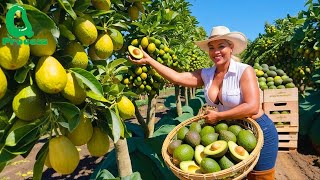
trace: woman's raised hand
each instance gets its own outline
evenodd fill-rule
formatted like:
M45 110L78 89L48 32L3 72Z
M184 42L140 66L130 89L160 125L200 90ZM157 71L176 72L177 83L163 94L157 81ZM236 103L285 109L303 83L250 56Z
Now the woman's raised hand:
M144 56L140 59L134 59L129 53L128 59L134 63L135 64L148 64L150 60L155 60L152 58L141 48L140 50L142 51L143 55Z

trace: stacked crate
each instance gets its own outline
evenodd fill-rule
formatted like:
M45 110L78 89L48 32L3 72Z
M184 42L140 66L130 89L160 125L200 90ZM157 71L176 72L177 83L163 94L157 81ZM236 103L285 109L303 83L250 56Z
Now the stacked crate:
M279 151L287 151L296 150L298 145L299 116L298 95L298 88L289 88L287 89L267 89L263 91L263 109L266 114L272 119L276 126L278 132L279 138Z

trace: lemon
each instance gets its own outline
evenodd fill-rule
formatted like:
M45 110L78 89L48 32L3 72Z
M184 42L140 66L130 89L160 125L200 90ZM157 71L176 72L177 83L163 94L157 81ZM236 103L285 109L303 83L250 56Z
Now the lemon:
M102 59L104 59L108 58L112 55L113 51L113 44L112 40L108 34L102 34L100 35L99 35L95 44L94 45L96 55Z
M78 42L72 42L68 44L65 49L65 54L68 55L72 57L72 61L69 63L69 67L73 68L74 67L83 68L81 69L86 69L88 64L88 57L82 45Z
M96 127L93 128L93 133L91 138L87 144L87 146L89 153L93 156L101 156L105 155L108 151L110 146L110 141L108 135L102 131L101 130L100 128Z
M80 121L77 127L70 133L68 132L66 136L68 137L75 146L78 146L86 144L91 138L93 133L93 129L91 121L84 112L81 115Z
M5 95L7 88L7 81L6 77L1 68L0 69L0 99Z
M128 9L128 12L129 16L132 21L137 20L139 17L139 10L136 6L132 5L134 6L130 6Z
M121 118L125 120L130 118L134 116L135 114L135 108L133 104L126 96L122 96L120 100L118 101L117 105Z
M51 55L55 52L56 48L56 43L55 39L52 34L49 30L43 29L45 30L40 31L37 35L33 36L32 39L47 39L48 44L46 45L30 45L30 50L32 55L41 57L42 56L46 56Z
M65 70L58 60L51 56L44 56L39 59L39 60L36 67L35 76L36 82L39 88L43 91L50 94L58 93L64 89L67 83L67 75Z
M153 43L150 43L147 48L148 52L151 54L155 51L156 47L157 46Z
M139 40L137 39L133 39L131 43L131 45L136 46L138 46L139 42Z
M141 41L141 45L143 49L147 48L149 44L148 38L147 37L143 37Z
M113 50L116 51L120 50L123 46L124 40L122 35L119 31L114 29L110 35L111 40L112 38L113 46Z
M141 1L136 1L135 3L134 1L134 6L136 6L141 13L145 13L145 11L144 6L143 6Z
M97 28L95 26L90 20L80 17L78 17L74 22L74 33L81 43L86 46L93 44L96 41L98 34Z
M80 159L79 153L77 149L67 137L63 136L60 135L60 136L52 138L49 142L49 157L50 163L53 169L57 172L63 174L70 174L75 170L79 163Z
M147 74L144 72L140 74L141 79L143 80L147 79Z
M111 4L110 0L91 0L92 5L97 9L100 10L104 10L108 11L110 9L111 5Z
M88 56L89 56L91 60L103 60L97 56L95 52L94 46L92 44L90 47L89 45L88 52Z
M1 65L4 69L13 70L18 69L25 65L28 61L30 54L30 49L29 45L24 45L26 44L19 45L15 43L11 45L11 44L8 43L4 45L2 42L0 45L0 67ZM8 33L7 31L5 27L6 26L1 26L0 31L0 39L6 38ZM23 36L19 38L20 41L21 39L23 42L26 38ZM18 40L18 39L14 39L17 40Z
M83 87L80 86L78 81L74 74L69 72L68 74L67 72L67 83L65 87L61 93L62 95L72 103L76 105L78 105L84 102L86 98L86 92Z
M41 93L35 85L23 85L25 86L21 86L18 90L17 93L13 99L12 103L12 107L15 114L19 119L27 121L31 121L41 117L45 112L45 102L41 94Z

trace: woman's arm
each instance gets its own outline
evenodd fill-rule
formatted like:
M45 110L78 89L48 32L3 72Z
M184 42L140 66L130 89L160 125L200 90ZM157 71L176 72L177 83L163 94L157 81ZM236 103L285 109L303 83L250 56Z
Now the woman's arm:
M213 123L219 120L228 119L236 119L240 118L251 117L256 114L258 114L260 105L259 104L260 102L259 89L256 77L256 75L252 67L250 66L245 69L240 80L240 87L242 92L243 98L243 103L229 110L221 112L212 111L208 111L205 117L208 123Z
M138 64L148 64L154 68L161 76L173 83L176 84L187 87L196 87L201 86L203 85L203 81L201 77L201 69L193 72L186 72L180 73L158 62L152 58L146 53L141 49L144 53L144 57L140 60L136 60L132 59L129 55L129 58L133 63Z

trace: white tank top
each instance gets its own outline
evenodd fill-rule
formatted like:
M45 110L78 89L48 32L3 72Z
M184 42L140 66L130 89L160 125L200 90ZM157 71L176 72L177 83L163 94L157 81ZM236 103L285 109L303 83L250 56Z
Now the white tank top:
M225 111L233 108L237 106L243 102L243 98L242 93L240 87L240 79L244 71L249 65L234 61L235 60L231 59L228 71L227 72L224 77L222 86L221 91L222 89L222 97L221 102L218 103L220 104L215 104L215 103L211 101L208 95L208 91L211 86L214 76L216 68L215 66L214 66L210 68L206 68L202 69L201 74L204 84L204 94L207 104L218 108L219 111Z

